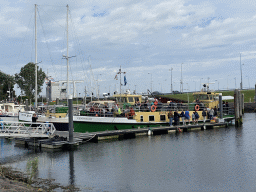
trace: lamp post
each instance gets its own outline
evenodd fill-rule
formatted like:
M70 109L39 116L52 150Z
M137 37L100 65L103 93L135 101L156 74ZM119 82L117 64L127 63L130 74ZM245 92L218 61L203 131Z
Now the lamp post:
M151 74L151 94L152 92L152 73L147 73L150 74Z
M204 78L200 78L200 79L199 92L201 89L201 80Z
M101 74L97 74L97 89L98 99L99 101L99 91L98 78L99 75L103 75Z
M241 78L240 89L242 90L243 89L242 80L242 70L241 57L241 52L240 54L240 66Z
M227 91L228 89L228 80L229 74L227 77Z
M180 92L183 93L183 85L182 72L182 64L184 63L181 63L181 77L180 88Z
M173 89L172 80L172 72L173 68L169 69L170 72L171 70L171 95L173 93Z
M219 89L219 81L217 80L214 81L218 81L218 91Z

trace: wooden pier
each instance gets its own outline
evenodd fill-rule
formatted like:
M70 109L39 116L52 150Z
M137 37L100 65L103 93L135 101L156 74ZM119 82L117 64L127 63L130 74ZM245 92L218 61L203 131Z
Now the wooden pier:
M98 132L82 133L74 132L72 140L71 142L69 136L69 131L55 131L54 134L47 138L39 137L39 135L33 135L29 134L25 137L16 137L16 134L13 135L16 145L27 147L33 147L53 149L72 149L82 144L89 142L98 142L102 140L111 140L116 139L120 140L125 139L135 138L142 135L147 136L155 135L166 134L173 132L186 132L194 130L200 130L211 129L221 127L228 127L229 123L235 118L229 117L231 118L224 118L225 122L213 123L208 122L206 123L200 123L196 125L191 124L189 125L165 126L155 127L149 127L145 128L120 130L104 131ZM9 137L7 138L13 137L10 135L5 135L2 131L3 137Z

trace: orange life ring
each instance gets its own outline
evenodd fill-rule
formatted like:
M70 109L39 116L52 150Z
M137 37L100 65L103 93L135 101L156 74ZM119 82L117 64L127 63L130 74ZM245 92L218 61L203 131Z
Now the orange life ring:
M157 107L154 105L151 106L151 111L154 112L155 112Z
M195 108L196 112L197 111L200 109L199 105L196 105Z

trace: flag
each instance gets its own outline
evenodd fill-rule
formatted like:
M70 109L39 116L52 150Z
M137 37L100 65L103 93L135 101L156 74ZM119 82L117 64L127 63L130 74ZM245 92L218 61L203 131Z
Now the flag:
M126 76L124 76L124 85L125 87L127 83Z
M114 79L117 80L118 80L118 78L117 74L116 74Z

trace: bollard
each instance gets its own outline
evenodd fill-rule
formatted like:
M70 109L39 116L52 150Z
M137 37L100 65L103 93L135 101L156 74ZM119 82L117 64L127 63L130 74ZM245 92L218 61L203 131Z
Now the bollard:
M151 136L152 135L152 131L149 127L148 134L148 136Z

